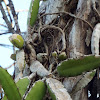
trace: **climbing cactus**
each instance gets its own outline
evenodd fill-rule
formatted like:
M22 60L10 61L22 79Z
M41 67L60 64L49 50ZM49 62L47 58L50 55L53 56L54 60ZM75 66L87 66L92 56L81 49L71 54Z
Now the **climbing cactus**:
M67 59L67 56L65 52L63 52L59 54L58 58L59 60L63 60Z
M5 94L8 100L21 100L21 96L17 87L12 78L6 70L0 67L0 84L1 84L3 89L4 89Z
M79 59L70 59L66 61L64 61L58 65L57 70L59 75L62 76L66 76L64 77L68 76L66 77L72 76L76 76L82 74L82 72L85 72L99 67L100 63L100 57L91 56L87 56Z
M31 0L29 11L29 14L27 15L29 15L27 20L27 24L30 26L33 26L34 25L37 18L37 16L39 8L39 4L40 0Z
M27 77L20 79L16 84L22 97L23 97L23 96L25 93L27 89L30 82L30 79Z
M39 80L35 82L32 87L29 91L29 92L25 100L43 100L43 98L45 95L46 91L46 87L43 81L41 80Z
M22 38L23 37L18 34L13 34L13 35L9 37L10 42L16 47L20 49L23 47L24 43L24 39Z
M96 71L87 72L100 66L100 57L97 58L93 56L83 57L82 57L78 59L73 59L65 60L69 57L76 58L74 57L79 57L80 55L87 54L91 52L95 55L99 55L99 39L98 37L99 33L99 27L96 26L92 36L91 42L92 46L91 44L92 51L88 50L84 48L88 46L90 50L90 42L91 34L88 34L88 30L91 32L94 26L97 22L95 23L88 21L88 16L80 16L81 6L81 4L85 5L82 1L80 4L81 0L68 0L64 0L67 1L62 0L31 0L27 23L28 25L28 31L24 36L25 40L24 44L24 40L19 34L14 34L9 38L12 44L19 49L16 53L11 55L11 58L16 61L14 73L15 77L15 83L9 74L4 69L0 68L0 84L4 90L6 96L2 99L5 100L47 100L52 98L52 100L72 100L69 93L73 93L72 94L77 96L81 94L83 98L82 92L85 92L83 90L93 78ZM15 21L14 23L15 27L9 27L10 22L7 24L6 17L7 16L3 16L9 29L12 33L16 32L18 33L20 30L19 25L17 21L17 16L12 16ZM71 4L75 4L74 8L76 9L72 12L80 11L76 13L76 15L67 12L65 12L66 5L70 5L71 7ZM89 7L93 8L93 4L92 1L94 0L89 0L92 2L85 2L87 6L88 5L91 4L91 6L87 7L86 8L87 11L83 10L81 11L87 13L81 15L88 15L90 14L86 14L89 12L93 15ZM68 86L71 92L67 91L67 87L66 89L63 85L65 78L64 77L70 77L71 76L77 76L77 77L66 78L67 82L66 83L66 87ZM39 5L40 1L42 2L40 10L38 15ZM99 7L95 7L98 8L93 11L96 11L96 15L98 15L98 9ZM78 19L77 20L71 20L70 16L71 17ZM83 44L81 50L79 50L81 45L79 44ZM82 38L80 38L81 34L79 33L83 33ZM75 92L79 92L80 94L76 95ZM32 74L28 77L24 77L25 75L27 76L30 74ZM95 18L92 18L93 21L95 21ZM11 9L12 12L13 5L13 3ZM98 54L96 54L95 49L98 53ZM84 42L88 42L86 44L86 46ZM82 100L80 96L79 100ZM72 99L74 100L78 100L79 99ZM79 15L79 19L77 15L77 14ZM77 25L79 24L77 23L81 24L83 25ZM84 30L81 32L82 28ZM63 77L59 77L60 76L65 76ZM1 6L1 10L2 12L2 8ZM69 12L70 10L68 6ZM8 18L8 22L10 21ZM85 72L84 74L81 73ZM86 31L84 29L85 27ZM94 33L97 32L96 34ZM96 44L98 45L93 45ZM49 96L47 95L50 94Z
M26 77L21 79L16 83L17 89L18 87L19 92L21 95L22 98L25 93L30 82L29 78L27 77ZM7 97L5 95L2 100L7 100ZM24 85L23 86L23 84L24 84Z

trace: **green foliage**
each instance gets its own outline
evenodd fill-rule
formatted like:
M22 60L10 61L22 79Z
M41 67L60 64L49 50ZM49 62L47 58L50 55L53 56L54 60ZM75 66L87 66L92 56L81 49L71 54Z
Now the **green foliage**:
M43 81L40 80L36 82L33 84L33 86L29 92L29 93L26 98L26 100L43 100L43 98L45 95L46 91L46 87Z
M16 47L21 49L23 47L24 43L24 39L22 38L23 37L18 34L13 34L13 35L9 37L10 42Z
M16 84L18 88L21 95L22 97L24 95L26 90L27 90L28 84L29 86L30 80L26 77L24 78L19 80Z
M63 61L59 66L58 64L57 70L60 76L66 76L64 77L68 76L66 77L75 76L82 74L82 72L89 71L93 69L98 68L100 64L100 57L90 56L86 56L88 57L83 57L79 59L72 59L65 61Z
M2 68L0 68L0 84L1 84L3 89L4 89L5 94L8 100L21 100L21 96L17 88L17 87L12 78L6 70Z
M96 73L96 71L92 71L92 74L91 72L90 77L94 77Z
M19 80L16 84L15 84L13 80L9 74L5 69L1 68L0 69L0 76L4 76L2 77L0 77L0 85L1 83L3 90L4 88L5 95L3 99L1 100L22 100L22 98L25 93L27 89L28 84L29 86L30 81L27 77ZM46 87L44 82L40 80L36 82L35 82L33 86L29 92L26 98L26 100L42 100L45 95L46 91ZM18 90L19 88L19 92Z
M5 95L2 100L7 100L7 97Z
M25 93L30 82L31 81L27 78L29 77L25 77L25 78L20 79L16 84L19 91L22 97L23 97L23 96ZM2 100L7 100L7 97L5 95Z
M57 56L57 52L55 50L53 53L52 51L52 56L56 58Z
M67 56L65 52L63 52L59 54L58 59L63 61L63 60L67 59Z
M11 54L10 59L11 57L11 59L16 61L16 54Z
M63 61L57 68L57 70L60 76L74 76L82 74L82 72L91 70L96 68L99 67L100 63L100 57L90 56L86 56L88 57L83 57L79 59L71 59L67 61ZM3 90L4 88L5 95L3 99L1 100L22 100L22 98L25 93L30 82L30 80L26 77L22 79L20 79L15 85L15 83L12 78L5 69L1 68L0 69L0 85L1 83ZM32 87L29 91L27 95L26 96L25 100L43 100L43 96L44 97L46 92L46 88L45 83L41 80L39 80L35 82ZM91 72L87 72L75 88L74 91L76 91L80 89L85 87L91 80L93 77L95 73L95 71ZM56 100L56 97L52 90L47 82L46 83L47 87L51 97L52 97L52 100Z
M39 4L40 0L33 0L35 1L32 0L30 5L29 12L29 16L27 20L27 24L31 26L33 26L35 24L37 17L39 8Z

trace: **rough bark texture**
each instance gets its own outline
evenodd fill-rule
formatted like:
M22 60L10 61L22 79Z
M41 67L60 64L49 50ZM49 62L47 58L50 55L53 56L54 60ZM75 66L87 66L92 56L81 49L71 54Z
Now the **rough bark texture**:
M100 22L100 0L46 0L48 1L43 1L39 9L39 16L36 23L32 29L29 28L28 32L25 36L25 46L24 50L26 55L25 57L26 63L30 68L30 73L34 72L35 74L36 72L39 77L52 77L62 82L68 92L71 94L72 91L74 86L78 83L83 76L84 75L76 76L78 77L63 78L58 76L56 72L56 68L57 66L61 61L53 57L52 56L52 52L56 51L58 55L62 52L64 52L67 54L67 58L77 58L84 55L88 55L92 53L91 50L91 38L93 30L95 25ZM81 89L77 92L72 95L72 100L93 100L88 98L88 88L86 87ZM37 61L36 55L40 53L45 53L46 55L42 55L41 62ZM50 100L50 98L47 93L46 97L44 98ZM28 74L25 74L27 71L25 73L25 69L24 68L24 75L29 75L29 70L28 70ZM94 91L90 90L91 92L91 97L93 96L92 92ZM37 66L39 66L35 69L33 69ZM93 87L93 83L91 83L92 85ZM63 99L58 99L61 100Z

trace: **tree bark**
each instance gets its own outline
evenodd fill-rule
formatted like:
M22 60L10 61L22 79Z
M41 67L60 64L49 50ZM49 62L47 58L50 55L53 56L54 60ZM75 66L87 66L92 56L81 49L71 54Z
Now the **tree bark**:
M43 1L39 9L39 16L37 21L32 31L29 30L25 37L26 45L25 51L26 55L26 58L28 66L30 66L30 70L33 74L34 72L34 71L41 77L45 77L51 74L51 72L55 75L56 65L60 63L60 61L58 61L56 62L54 58L52 56L52 52L57 51L58 54L62 52L66 52L67 56L67 58L78 58L84 55L88 55L92 53L91 50L91 38L94 27L99 21L100 23L100 0L46 0L48 1ZM72 91L74 87L79 81L83 76L84 75L78 75L80 76L65 78L59 78L57 75L56 78L57 79L62 82L62 83L65 87L67 91L71 94ZM73 94L72 96L72 100L88 100L88 88L86 87ZM41 59L41 62L37 61L36 55L40 53L46 53L47 55L48 56L45 56L43 63ZM37 66L38 66L37 69L33 69ZM48 73L48 69L49 71L50 73ZM41 70L38 69L41 68ZM26 74L29 75L29 74L30 73ZM30 50L29 52L27 51ZM52 65L52 69L51 67ZM44 69L44 73L43 71Z

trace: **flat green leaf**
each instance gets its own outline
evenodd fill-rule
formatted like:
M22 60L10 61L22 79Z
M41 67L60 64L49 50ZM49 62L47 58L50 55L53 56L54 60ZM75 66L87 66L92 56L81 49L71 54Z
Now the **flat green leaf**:
M2 100L7 100L7 97L5 95Z
M40 0L32 0L30 5L29 12L28 16L29 15L28 17L27 24L31 26L33 26L35 24L37 17L39 8L39 4Z
M4 69L2 68L0 68L0 84L1 84L6 96L8 100L21 100L21 96L17 88L17 87L9 73Z
M30 90L25 100L43 100L43 98L45 95L46 91L46 87L43 81L41 80L38 81L34 83L32 88Z
M83 57L79 59L70 59L66 61L64 61L60 64L58 65L57 70L58 74L61 76L66 76L64 77L68 76L67 77L80 75L81 74L84 72L89 71L93 69L98 68L100 64L100 57L90 56L85 56L87 57Z
M28 84L29 86L30 80L26 77L21 79L16 83L16 84L18 88L21 95L22 97L24 95L26 90L27 90Z
M25 93L30 82L31 81L27 78L29 77L25 77L25 78L20 79L16 84L22 97L23 97L23 96ZM2 100L7 100L7 97L5 95Z

